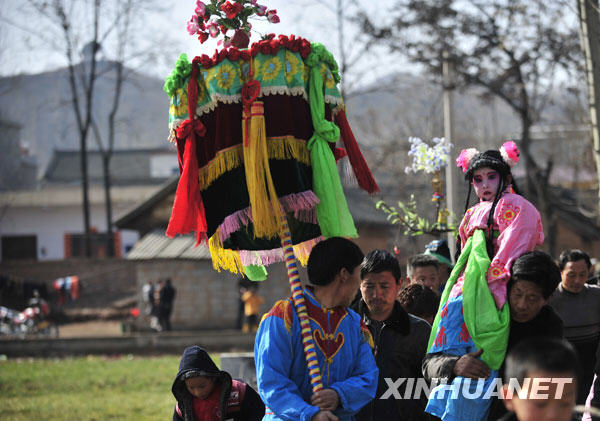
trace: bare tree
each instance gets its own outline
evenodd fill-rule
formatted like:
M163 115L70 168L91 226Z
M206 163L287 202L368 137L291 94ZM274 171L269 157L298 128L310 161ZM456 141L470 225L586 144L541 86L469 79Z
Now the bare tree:
M114 150L118 113L124 84L130 71L126 67L127 62L147 53L137 46L139 39L132 29L134 22L143 25L146 14L151 10L159 10L154 0L55 0L51 1L37 0L27 0L27 5L45 19L61 38L63 42L57 42L56 37L44 36L39 37L54 49L61 49L67 62L71 97L69 101L74 111L79 136L85 240L85 256L91 256L88 188L87 141L90 130L92 131L101 156L102 164L108 243L108 256L114 255L114 246L112 226L112 212L110 164ZM94 105L94 97L97 84L102 77L113 81L111 108L105 121L100 121L100 114ZM110 52L113 60L102 60L100 67L98 55L101 48L104 53ZM82 51L82 59L78 60L77 52ZM107 131L106 139L101 135Z
M105 205L105 212L108 240L108 247L107 254L112 257L115 253L114 246L114 235L112 227L112 203L110 191L111 187L110 164L114 149L115 140L116 118L119 108L123 84L126 79L126 73L124 63L126 59L126 51L129 44L129 33L132 15L134 11L140 7L135 0L126 0L118 2L114 11L114 19L116 30L116 59L111 62L109 68L113 72L114 82L113 98L110 111L107 119L108 135L108 140L104 143L95 117L92 122L95 139L102 158L102 163Z
M578 72L581 55L578 43L577 29L565 15L565 8L560 4L538 0L520 1L498 0L407 0L397 1L389 22L385 24L374 24L366 13L362 12L363 29L375 39L386 44L392 51L405 56L434 74L441 75L443 52L448 51L457 76L462 84L479 86L488 94L500 98L513 109L521 121L520 144L526 168L527 191L535 194L547 224L554 219L547 182L552 168L552 160L542 164L532 156L530 129L532 125L542 119L542 112L551 99L558 72L573 75Z
M93 102L95 86L98 77L96 69L97 65L97 54L100 48L100 39L106 35L100 35L101 0L92 0L91 5L86 1L86 6L91 6L91 33L87 34L89 40L84 49L85 60L79 63L75 60L80 39L74 11L77 7L75 0L54 0L50 2L39 0L28 0L30 6L58 30L62 37L62 47L67 61L71 99L79 136L83 218L84 222L84 252L86 257L91 257L90 225L88 167L87 162L87 137L92 124L93 114ZM109 27L109 31L113 29Z

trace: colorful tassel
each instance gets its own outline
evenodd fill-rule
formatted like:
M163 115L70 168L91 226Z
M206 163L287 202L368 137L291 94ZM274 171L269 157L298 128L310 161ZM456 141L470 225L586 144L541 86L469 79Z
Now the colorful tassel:
M347 120L345 110L341 109L337 114L335 118L335 122L340 127L341 137L343 142L355 176L360 186L369 193L372 194L379 192L379 188L361 152Z
M256 100L251 106L249 112L244 109L243 122L244 163L248 193L249 197L255 236L271 238L279 235L279 219L281 215L281 208L278 201L276 191L272 179L269 166L263 103Z

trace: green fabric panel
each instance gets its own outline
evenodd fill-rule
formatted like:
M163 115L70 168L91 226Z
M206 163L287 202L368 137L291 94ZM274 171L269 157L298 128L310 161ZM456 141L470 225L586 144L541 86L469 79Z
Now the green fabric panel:
M486 276L490 263L490 259L487 254L486 247L486 239L483 230L476 230L473 236L473 244L465 272L465 279L473 280L473 282L465 282L463 289L463 311L466 325L477 348L485 350L481 358L491 369L498 370L504 361L508 339L510 318L509 307L506 303L501 310L497 310L493 296L488 287Z
M257 282L263 281L267 279L267 271L264 265L249 265L244 267L245 272L247 277L252 281Z
M351 215L348 208L338 172L334 156L327 142L336 143L341 133L335 123L325 120L325 106L323 94L323 80L318 64L311 67L309 85L309 100L314 130L314 134L308 142L307 147L310 151L313 174L313 190L321 202L316 207L318 220L323 236L327 238L335 236L350 237L357 237L357 232Z
M476 230L468 240L445 288L441 300L440 308L446 303L452 287L456 282L462 268L465 267L465 281L463 287L463 313L466 325L476 347L484 350L481 358L491 369L498 370L504 361L508 339L510 318L509 305L505 304L501 310L497 310L493 296L489 289L486 278L487 271L491 262L487 254L485 236L483 230ZM439 323L439 310L430 336L429 348L433 342Z

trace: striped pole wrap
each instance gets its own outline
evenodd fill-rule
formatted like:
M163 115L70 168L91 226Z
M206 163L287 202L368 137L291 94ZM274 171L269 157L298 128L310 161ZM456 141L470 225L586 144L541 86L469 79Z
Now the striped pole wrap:
M313 338L308 317L307 310L297 267L297 261L293 249L293 245L287 219L284 212L281 218L281 240L292 296L293 303L299 319L303 346L309 372L313 393L323 389L322 380Z

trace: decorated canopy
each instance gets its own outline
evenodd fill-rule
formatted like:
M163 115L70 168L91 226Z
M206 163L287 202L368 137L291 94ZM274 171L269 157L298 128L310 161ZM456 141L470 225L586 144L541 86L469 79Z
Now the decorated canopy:
M379 190L362 156L347 121L343 101L337 86L340 78L335 60L325 47L294 36L271 35L246 49L229 48L218 51L211 57L203 55L190 61L185 54L181 55L174 70L165 83L165 90L170 96L169 124L171 140L177 144L180 167L182 173L167 234L172 235L195 231L199 241L208 239L214 266L237 273L284 259L280 236L280 218L286 216L296 257L304 264L313 245L326 236L356 237L357 233L346 203L335 161L348 155L359 184L370 193ZM344 149L334 147L339 139Z

